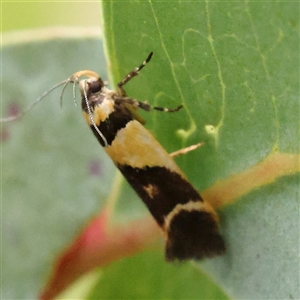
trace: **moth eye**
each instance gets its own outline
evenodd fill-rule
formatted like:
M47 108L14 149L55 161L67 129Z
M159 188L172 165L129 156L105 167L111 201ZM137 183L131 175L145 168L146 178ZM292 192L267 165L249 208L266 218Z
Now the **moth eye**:
M104 85L102 80L100 79L102 78L97 78L99 79L89 82L88 81L89 88L89 92L91 93L95 93L100 92L102 88Z

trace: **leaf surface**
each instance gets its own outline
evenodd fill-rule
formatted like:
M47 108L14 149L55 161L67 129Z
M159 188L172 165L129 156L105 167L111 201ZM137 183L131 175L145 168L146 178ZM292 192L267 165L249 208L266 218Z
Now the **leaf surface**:
M157 138L169 152L192 144L205 141L205 146L178 159L179 164L197 189L204 191L204 195L220 206L231 204L220 210L221 226L228 248L227 253L221 257L198 264L212 275L231 297L237 299L276 299L299 298L299 175L299 74L299 5L291 2L216 2L207 1L177 2L145 1L123 2L104 1L103 8L106 41L114 82L118 81L134 66L138 66L147 56L150 51L154 52L152 60L141 72L139 77L129 82L126 90L131 97L148 100L154 106L173 107L183 103L185 109L175 114L163 115L157 111L147 116L147 127L154 131ZM212 197L211 188L219 198Z
M100 210L109 194L115 168L91 134L81 114L79 96L77 100L79 105L75 107L72 98L72 89L70 85L65 92L62 110L59 103L61 88L53 92L21 119L14 122L1 124L1 160L2 238L2 296L6 299L36 299L39 291L49 275L54 260L79 232L89 219ZM96 70L106 79L105 60L99 30L50 29L42 31L29 31L3 36L4 46L2 50L2 117L23 109L35 101L37 97L57 83L66 79L75 72L82 69Z

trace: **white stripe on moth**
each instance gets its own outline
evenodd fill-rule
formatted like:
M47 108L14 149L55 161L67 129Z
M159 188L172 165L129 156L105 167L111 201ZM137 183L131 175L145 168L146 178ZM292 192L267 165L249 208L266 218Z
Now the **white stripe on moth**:
M204 201L203 202L199 201L193 202L195 201L190 201L188 202L184 204L177 204L174 208L164 219L164 230L167 235L167 231L168 232L170 224L175 216L183 210L188 212L195 211L201 211L209 213L217 223L218 217L216 213L209 203Z

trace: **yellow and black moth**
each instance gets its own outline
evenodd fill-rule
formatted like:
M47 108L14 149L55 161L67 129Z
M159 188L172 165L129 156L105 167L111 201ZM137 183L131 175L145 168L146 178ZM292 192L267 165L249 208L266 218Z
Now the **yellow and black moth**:
M152 107L146 103L127 97L123 86L141 70L152 57L152 52L140 66L129 73L123 80L119 82L117 91L109 90L99 76L91 76L87 74L89 78L79 82L82 98L82 111L87 123L102 146L129 183L146 205L162 230L166 238L166 246L165 255L167 260L201 259L205 257L211 257L222 254L225 250L224 242L219 233L217 215L209 203L205 202L193 187L168 153L141 123L136 111L136 107L149 111ZM168 112L178 111L182 106L172 109L153 107L153 109Z
M44 94L30 107L22 113L22 115L54 89L64 84L61 99L67 83L73 83L73 91L75 100L75 85L79 83L82 99L82 111L85 119L99 142L132 187L144 202L162 230L166 239L165 257L169 261L177 260L198 259L220 255L225 252L225 244L219 232L218 217L216 213L209 203L205 202L189 182L172 158L160 144L143 125L142 118L136 113L137 107L148 111L152 109L168 112L178 111L182 106L172 109L157 107L152 107L148 104L128 97L123 87L126 83L136 76L139 72L150 60L153 53L151 52L147 59L137 68L127 74L123 80L118 83L117 91L109 90L97 73L89 70L79 71L66 80L56 85ZM3 122L18 118L18 116L0 120ZM79 80L83 75L88 79Z

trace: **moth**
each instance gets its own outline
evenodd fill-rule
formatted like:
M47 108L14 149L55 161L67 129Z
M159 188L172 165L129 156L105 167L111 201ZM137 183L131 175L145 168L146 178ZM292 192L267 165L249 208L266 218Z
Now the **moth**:
M209 203L205 201L191 184L172 158L163 147L144 126L143 119L137 114L137 109L148 111L152 109L164 112L177 112L183 107L181 105L173 109L158 107L153 107L147 103L136 100L128 97L123 86L140 73L139 72L152 58L152 51L147 58L141 65L130 72L118 83L116 91L109 89L98 74L94 71L86 70L77 72L64 81L56 85L42 95L27 109L21 114L23 115L48 94L59 86L63 85L61 100L65 89L69 83L73 83L73 91L75 100L75 88L78 83L82 100L81 105L84 119L107 154L145 204L161 229L166 239L165 256L168 261L178 260L199 259L220 255L225 252L225 243L219 232L218 216ZM2 122L9 121L21 117L17 116L1 119ZM87 78L79 80L82 76Z

